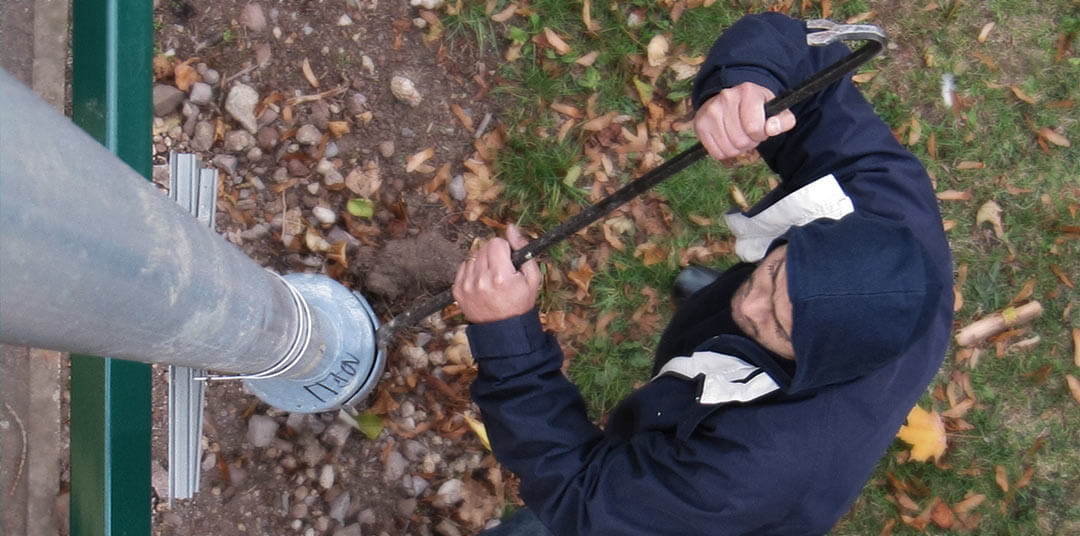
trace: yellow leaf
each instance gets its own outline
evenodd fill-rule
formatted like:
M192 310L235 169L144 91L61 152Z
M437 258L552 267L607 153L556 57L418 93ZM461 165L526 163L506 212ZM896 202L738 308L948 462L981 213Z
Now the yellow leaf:
M651 266L664 261L667 256L663 249L651 242L645 242L635 248L634 257L642 257L642 262L644 266Z
M659 67L663 65L667 62L667 56L669 48L669 43L666 37L658 33L652 38L647 46L647 52L648 64L653 67Z
M926 461L933 457L936 461L943 455L947 447L947 440L944 425L940 416L934 411L928 412L916 405L910 412L907 418L907 423L900 428L897 437L912 446L911 453L911 459L918 461Z
M1005 235L1001 218L1002 210L1000 206L996 202L991 200L983 204L979 209L976 216L976 224L980 225L983 223L990 223L994 230L996 236L1000 239L1004 239Z
M463 416L466 422L474 433L475 433L483 445L488 451L492 450L485 426L482 422L466 412Z

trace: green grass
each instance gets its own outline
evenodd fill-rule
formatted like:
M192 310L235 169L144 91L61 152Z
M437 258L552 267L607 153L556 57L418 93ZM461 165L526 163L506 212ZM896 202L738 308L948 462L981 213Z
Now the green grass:
M884 27L894 41L887 53L862 69L878 74L860 87L885 121L907 143L912 122L917 121L922 136L908 147L926 164L939 190L969 192L969 200L940 202L956 266L967 269L956 327L1007 306L1028 280L1036 280L1034 297L1046 311L1012 342L1038 335L1035 346L998 355L993 345L984 346L978 365L957 364L955 346L919 405L941 412L950 408L941 396L956 374L969 374L978 404L963 418L972 428L950 430L950 447L939 464L900 462L906 447L898 440L882 461L854 507L833 532L839 535L874 535L893 523L892 534L919 534L900 519L919 515L897 505L890 479L912 486L911 498L923 509L937 498L952 506L971 493L985 494L976 534L1080 534L1080 410L1065 386L1065 374L1078 375L1069 330L1080 325L1080 293L1066 285L1053 270L1080 284L1080 239L1062 230L1080 223L1080 3L1075 0L965 2L948 0L929 10L926 3L887 3L868 0L832 1L834 21L874 11L868 22ZM447 33L471 38L502 56L511 44L521 45L521 58L499 67L507 84L499 88L509 140L496 165L507 192L496 211L536 231L548 230L585 206L593 177L583 176L572 185L563 181L571 167L590 165L583 149L595 136L576 125L561 143L555 138L564 118L549 108L554 101L584 109L592 96L597 116L612 111L627 116L627 131L648 118L632 82L644 79L636 61L654 35L666 35L675 54L690 57L705 54L718 34L748 11L759 12L775 4L764 0L721 1L708 8L686 9L676 23L660 2L594 0L590 14L600 29L588 32L582 23L581 2L538 0L529 3L534 15L494 24L480 2L466 2L461 12L447 18ZM650 235L638 227L622 236L623 252L607 244L598 226L549 252L543 310L566 311L590 326L611 312L618 313L601 336L584 329L559 338L573 356L568 370L598 420L637 384L648 380L652 350L673 308L666 298L683 250L729 239L720 215L733 206L730 188L735 184L752 204L768 191L769 170L760 163L731 167L701 161L659 187L649 199L670 214L663 233ZM677 81L668 69L654 83L658 99L672 116L686 109L691 80ZM587 296L580 296L566 276L584 252L595 272ZM573 49L565 57L536 46L532 39L546 28L556 31ZM976 224L978 208L991 200L1002 208L1003 241L986 223ZM642 289L656 290L655 329L633 323L631 315L649 302ZM647 240L669 254L664 261L646 267L634 248ZM694 141L691 133L663 132L665 159ZM960 108L946 108L939 89L944 74L954 75ZM994 480L999 465L1013 486L1028 467L1033 471L1029 485L1005 493ZM1039 146L1037 131L1049 127L1073 142L1071 147ZM616 185L633 178L637 154L609 178ZM1071 52L1055 61L1062 34L1071 36ZM573 62L592 50L598 54L589 68ZM982 44L976 39L985 23L996 23ZM803 19L820 16L820 3L813 1ZM959 534L930 524L926 534ZM730 254L714 260L721 268L736 261ZM1036 100L1035 105L1019 100L1013 87ZM961 169L963 161L981 163L976 169Z

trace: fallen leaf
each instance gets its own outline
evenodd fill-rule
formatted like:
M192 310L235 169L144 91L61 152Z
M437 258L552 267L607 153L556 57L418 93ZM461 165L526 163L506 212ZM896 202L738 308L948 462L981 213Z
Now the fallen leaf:
M435 155L435 151L434 147L430 147L412 155L407 159L405 170L407 172L411 172L415 171L425 162Z
M611 125L617 115L616 112L610 112L608 113L585 122L582 126L583 129L589 131L601 131Z
M1024 472L1014 485L1014 489L1021 489L1028 486L1033 478L1034 470L1034 466L1028 466Z
M1064 136L1049 127L1045 127L1039 130L1039 136L1052 144L1062 147L1071 147L1070 141Z
M659 67L663 65L667 62L667 56L669 48L669 43L666 37L661 34L657 34L652 38L647 46L647 60L649 65L653 67Z
M351 215L362 218L371 218L374 213L374 206L371 200L361 198L354 198L347 201L346 205L346 209Z
M490 17L493 21L502 23L507 21L511 19L514 15L518 7L517 5L512 3L498 13L494 14Z
M201 76L197 72L194 67L190 63L199 58L190 58L182 62L176 63L173 67L174 82L177 88L185 92L189 91L192 84L201 80Z
M984 43L987 39L990 33L993 29L996 23L992 21L985 24L981 29L977 37L977 42Z
M576 64L587 67L593 65L598 57L598 51L594 50L578 58L575 62Z
M984 502L987 496L983 494L974 494L969 492L965 499L953 505L953 511L958 514L965 515Z
M1019 99L1029 104L1036 105L1036 100L1032 97L1028 95L1020 88L1016 86L1011 86L1010 88L1014 95Z
M315 76L313 72L308 59L304 58L301 64L302 73L304 77L310 85L317 89L320 85L318 80Z
M1009 484L1005 468L1001 465L997 465L995 468L995 481L999 487L1002 491L1007 493L1009 490Z
M984 163L980 162L972 161L960 161L956 166L956 170L962 170L983 169L986 167Z
M1076 367L1080 367L1080 328L1072 328L1071 332L1074 349L1074 364Z
M599 30L600 26L591 19L591 0L584 0L582 8L582 20L586 29L594 32Z
M957 419L963 418L966 414L974 405L975 401L971 399L965 399L948 410L941 413L942 418Z
M163 54L156 54L152 60L152 70L154 74L154 80L159 80L166 79L174 75L170 57Z
M343 241L332 244L330 249L327 253L327 259L334 261L346 268L348 268L347 246L347 242Z
M867 71L853 75L852 77L852 81L857 84L865 83L870 81L877 76L878 72L879 71L873 70L871 71Z
M936 461L943 455L947 447L947 439L943 422L939 414L934 411L927 412L917 405L909 413L906 424L901 427L897 435L898 438L912 446L911 453L911 459L918 461L926 461L933 457Z
M576 107L570 105L557 102L553 102L550 106L551 109L561 114L577 119L582 117L581 111Z
M939 500L932 509L930 519L936 526L942 529L948 529L952 527L955 521L955 517L953 512L945 502Z
M979 209L976 216L976 225L980 225L983 223L990 223L997 237L1003 240L1005 239L1005 234L1001 217L1002 211L1001 207L995 201L991 200L983 204Z
M908 145L911 146L916 145L921 139L921 122L918 118L913 116L910 122L910 128L908 132Z
M1077 403L1080 403L1080 382L1077 378L1070 374L1065 374L1066 382L1069 390L1072 396Z
M378 165L372 160L365 163L363 167L358 167L349 172L345 179L345 183L348 189L355 194L367 198L374 198L377 192L381 189L382 183L380 170Z
M644 242L635 248L634 256L642 258L642 262L644 266L650 266L661 263L667 258L667 254L662 248L651 242Z
M549 44L550 44L557 54L564 55L570 52L571 48L562 37L561 37L555 32L549 28L545 27L543 30L543 34Z
M376 440L384 428L383 418L378 415L369 412L354 416L353 418L355 422L357 429L365 435L370 440Z
M972 196L971 192L969 191L945 190L936 194L937 199L944 201L969 201Z
M1050 268L1051 270L1065 286L1071 289L1075 288L1074 284L1065 272L1059 267L1051 263Z
M1030 299L1033 294L1037 282L1036 278L1030 278L1024 285L1014 298L1010 302L1010 304L1019 304Z
M750 210L750 206L740 188L736 184L731 184L730 188L730 192L733 200L738 207L744 211Z
M486 432L486 428L482 421L478 420L469 413L463 414L464 419L470 428L477 436L483 445L489 452L492 450L488 436Z
M583 254L579 259L577 268L567 273L567 278L571 280L578 288L581 294L587 295L594 272Z

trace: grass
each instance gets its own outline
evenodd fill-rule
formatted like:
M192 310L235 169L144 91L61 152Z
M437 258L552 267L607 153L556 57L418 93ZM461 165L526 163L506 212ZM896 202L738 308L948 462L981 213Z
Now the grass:
M877 75L860 86L885 121L926 165L940 191L967 192L967 200L940 202L957 270L967 274L957 289L964 301L956 316L957 328L1008 305L1029 280L1036 282L1031 297L1043 303L1044 315L999 346L985 345L977 365L957 359L965 353L953 346L920 406L941 412L951 407L945 394L967 375L977 403L961 420L950 420L950 447L940 463L901 463L907 448L898 440L882 461L854 507L833 532L840 535L920 533L906 522L922 513L897 504L895 483L901 483L920 510L939 500L952 506L974 493L987 497L976 509L978 534L1078 534L1080 523L1080 411L1066 388L1064 375L1080 376L1069 332L1080 325L1080 299L1073 285L1080 280L1080 239L1065 230L1080 225L1080 55L1080 4L1077 0L910 3L833 0L833 20L874 12L867 22L883 26L894 40L887 54L862 69ZM718 34L748 11L759 12L775 4L767 1L717 2L709 8L685 9L676 23L663 2L593 0L590 13L598 29L585 30L581 2L535 0L529 3L531 14L493 23L483 2L468 2L446 22L448 32L472 38L502 55L513 45L520 46L520 59L503 63L500 74L508 83L498 90L507 105L502 117L510 135L497 167L507 192L499 214L511 215L532 230L550 229L586 205L595 175L587 173L570 185L564 180L572 168L586 169L591 164L584 148L596 146L597 134L573 127L562 142L555 138L565 118L548 107L555 102L620 114L628 131L648 119L633 80L649 82L670 117L686 113L691 80L676 80L670 68L653 81L640 70L648 42L657 34L668 37L673 53L687 58L705 54ZM648 380L652 349L672 310L665 297L685 251L724 243L730 238L719 216L733 206L730 190L735 184L751 203L768 192L770 171L760 163L731 167L701 161L643 198L661 231L649 233L640 221L619 237L621 252L604 237L600 224L549 252L543 307L549 313L563 311L577 323L558 334L570 357L569 371L598 421L636 385ZM667 158L693 141L693 135L653 129ZM997 237L989 224L975 221L979 208L991 200L1000 206L1004 238ZM572 49L566 56L536 44L546 27L557 32ZM633 178L640 153L634 153L608 177L610 188ZM588 293L582 293L569 278L583 255L593 272ZM944 74L954 75L959 107L945 107L940 91ZM649 265L637 249L648 241L668 256ZM1071 148L1038 141L1045 127L1073 142ZM1038 335L1040 341L1022 350L1008 345ZM811 1L802 19L820 16L820 3ZM719 254L711 262L720 267L734 263L734 256ZM574 63L592 50L598 54L590 67ZM925 533L962 534L930 523ZM988 22L995 24L982 43L977 37ZM1009 491L996 481L999 468L1006 475ZM1058 59L1062 34L1071 48ZM493 3L493 14L509 5L503 0ZM1031 471L1030 481L1016 489L1025 471ZM600 334L596 324L615 313Z

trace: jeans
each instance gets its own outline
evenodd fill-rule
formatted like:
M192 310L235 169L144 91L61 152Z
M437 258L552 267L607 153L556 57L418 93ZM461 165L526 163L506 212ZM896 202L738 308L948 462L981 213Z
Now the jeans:
M540 521L536 515L527 508L521 508L505 519L497 526L479 533L478 536L553 536L548 530Z

